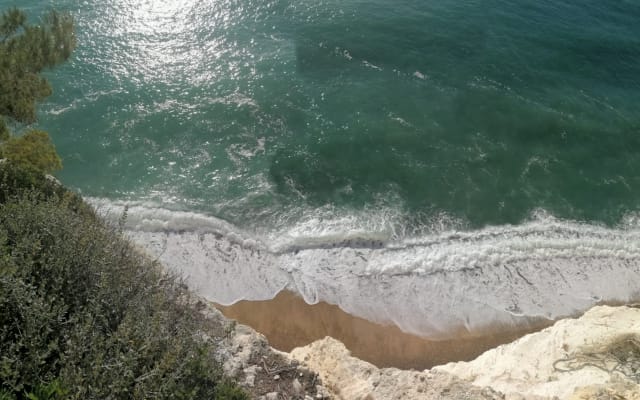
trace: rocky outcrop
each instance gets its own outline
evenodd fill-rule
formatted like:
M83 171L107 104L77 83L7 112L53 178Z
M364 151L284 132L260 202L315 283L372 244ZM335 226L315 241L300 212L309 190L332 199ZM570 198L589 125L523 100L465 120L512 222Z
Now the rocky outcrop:
M511 398L553 398L568 399L597 398L597 392L619 393L622 399L631 398L629 393L640 394L640 314L640 309L625 307L610 307L602 306L593 308L578 319L565 319L540 332L528 335L514 342L486 352L471 362L452 363L433 369L442 372L447 372L469 381L478 386L489 386Z
M284 353L270 347L265 337L249 327L237 323L225 317L214 307L202 299L197 303L208 324L203 334L210 340L215 340L217 345L217 361L221 363L226 376L235 380L249 393L252 399L266 400L271 399L309 400L330 399L331 395L322 385L322 381L318 374L291 358L288 353Z
M330 337L326 337L307 346L295 349L290 353L292 357L319 373L324 383L336 399L361 400L424 399L428 400L465 399L500 399L500 395L489 388L474 387L468 382L463 381L451 374L426 370L421 372L391 368L379 369L373 365L351 356L349 352L342 343Z
M542 331L527 335L514 342L488 351L472 361L451 363L423 371L388 368L380 369L351 355L342 343L328 337L286 354L271 348L264 337L250 328L227 319L215 308L203 304L202 311L211 325L207 331L210 338L219 342L217 358L223 365L226 374L235 379L256 399L298 399L391 400L395 399L454 400L462 399L473 400L640 400L640 309L629 307L595 307L577 319L565 319Z
M628 307L601 307L594 308L578 319L561 320L551 327L523 337L515 342L488 351L473 361L453 363L420 372L389 368L381 369L351 356L341 343L329 337L291 352L293 358L319 373L325 385L337 399L353 400L358 399L500 399L521 400L561 399L580 400L613 399L640 400L640 309Z
M628 382L620 382L612 381L605 385L593 385L577 389L572 396L570 396L569 400L640 400L640 393L636 384Z

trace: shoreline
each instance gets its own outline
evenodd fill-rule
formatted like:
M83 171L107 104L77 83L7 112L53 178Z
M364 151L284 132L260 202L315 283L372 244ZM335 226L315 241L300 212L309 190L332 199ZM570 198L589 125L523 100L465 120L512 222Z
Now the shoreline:
M280 292L272 300L258 301L242 301L230 306L215 305L225 316L251 327L265 336L273 347L281 351L288 352L297 347L302 347L329 336L342 342L353 356L371 363L380 368L392 367L396 368L422 370L455 361L470 361L488 350L513 341L527 334L538 331L553 324L553 321L539 322L524 328L510 330L499 327L492 332L478 337L461 337L444 340L431 340L401 331L398 327L382 325L349 314L341 310L338 306L322 302L312 305L308 304L297 294L286 290Z

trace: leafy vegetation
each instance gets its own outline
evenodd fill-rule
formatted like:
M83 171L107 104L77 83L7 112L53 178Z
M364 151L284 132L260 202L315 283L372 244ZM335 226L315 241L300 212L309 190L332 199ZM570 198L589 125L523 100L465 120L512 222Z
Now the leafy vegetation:
M40 74L44 69L53 67L69 59L76 45L76 38L74 32L74 21L70 15L51 11L42 18L39 25L31 25L27 23L27 16L23 11L13 7L0 15L0 114L24 123L33 123L36 119L36 103L51 94L52 90L50 84Z
M26 169L31 169L36 172L45 173L51 173L62 168L62 164L60 158L57 153L46 132L38 130L32 130L19 137L9 137L0 148L0 157L9 160L9 161Z
M175 277L168 275L141 254L113 228L104 225L77 196L62 189L52 190L56 185L46 179L24 179L24 170L0 164L0 186L3 202L0 206L0 399L33 398L88 398L139 399L154 398L197 399L202 398L243 399L247 397L232 383L226 381L214 360L215 344L206 334L204 318L195 308L186 287Z
M50 84L41 74L44 69L53 67L69 59L76 45L73 18L69 15L51 11L42 18L39 25L30 25L24 12L15 7L0 14L0 158L11 158L23 167L31 168L44 173L51 173L61 168L61 162L45 131L28 131L21 137L13 137L7 125L8 121L25 124L30 124L36 121L36 103L53 93Z

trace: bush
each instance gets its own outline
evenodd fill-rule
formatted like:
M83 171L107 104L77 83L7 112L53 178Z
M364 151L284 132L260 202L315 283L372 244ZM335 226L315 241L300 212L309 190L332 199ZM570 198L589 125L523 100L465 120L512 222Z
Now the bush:
M0 157L8 160L14 164L24 169L31 170L37 173L45 174L52 173L62 168L62 162L50 140L49 136L46 132L37 130L32 130L21 136L13 136L4 141L0 147Z
M213 361L215 345L203 332L204 318L192 305L187 289L179 280L162 272L159 267L138 252L112 228L108 227L77 204L78 196L62 193L43 180L36 179L21 189L7 195L7 180L24 178L17 169L2 167L0 171L0 190L5 185L5 195L0 206L0 398L145 399L198 399L202 398L241 399L248 398L232 383L224 380L219 366ZM33 190L39 184L44 184L43 189Z
M4 141L10 138L10 134L9 130L4 119L1 115L0 118L0 141Z
M36 192L41 199L54 199L62 202L72 211L81 214L85 218L98 222L97 218L94 211L90 206L86 204L80 196L68 190L54 179L32 169L26 169L14 164L10 161L6 160L0 163L0 203L4 203L13 198L24 196L25 193Z

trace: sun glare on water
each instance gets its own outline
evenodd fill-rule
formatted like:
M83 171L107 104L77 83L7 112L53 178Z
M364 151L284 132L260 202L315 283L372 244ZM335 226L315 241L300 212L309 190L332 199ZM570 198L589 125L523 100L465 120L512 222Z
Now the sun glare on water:
M115 0L102 4L90 18L86 18L84 28L93 31L91 37L104 36L105 41L97 45L106 46L111 64L104 66L109 74L119 79L131 80L139 84L164 82L169 83L177 79L204 80L212 78L209 65L218 58L223 50L223 31L228 20L228 4L224 2L202 2L194 0L178 1L138 0ZM203 20L211 21L204 25Z

